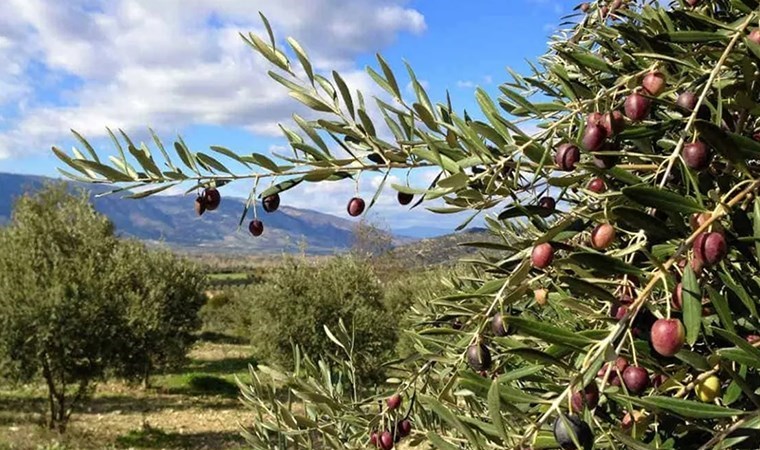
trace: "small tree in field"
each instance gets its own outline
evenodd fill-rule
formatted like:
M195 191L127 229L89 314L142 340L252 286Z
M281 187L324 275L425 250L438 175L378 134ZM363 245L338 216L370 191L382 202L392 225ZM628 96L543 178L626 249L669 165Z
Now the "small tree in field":
M122 336L123 347L120 353L118 373L123 376L139 379L145 387L149 386L149 377L155 370L175 366L183 362L189 349L195 341L195 334L202 325L199 312L205 301L204 288L206 278L197 266L164 250L147 250L143 244L133 242L122 242L114 255L113 285L120 290L124 303L127 327L126 334Z
M760 3L756 0L613 1L584 3L552 39L549 50L526 75L513 74L499 89L502 95L496 101L480 88L474 93L481 111L461 115L448 101L435 104L409 67L413 97L407 100L391 67L379 56L379 68L367 71L388 97L373 99L385 128L372 118L363 94L351 91L339 74L317 75L300 44L288 38L288 52L265 21L268 36L244 35L245 42L274 65L271 75L297 100L316 112L313 120L293 116L298 130L283 128L295 155L276 158L212 147L214 154L191 151L181 139L175 142L173 160L156 137L165 160L153 159L146 145L137 146L122 136L134 160L120 159L105 166L83 138L90 155L72 157L53 149L77 179L99 183L134 183L148 187L139 197L190 179L205 190L196 203L201 214L219 201L216 186L242 178L278 178L270 189L253 191L246 209L260 201L267 212L298 184L353 178L364 172L390 173L422 169L439 172L430 186L393 185L401 205L427 203L434 213L469 212L471 218L492 210L485 223L503 242L472 243L504 253L469 262L469 271L456 283L457 293L414 305L407 313L418 324L408 331L417 353L392 365L396 374L376 397L368 386L345 386L345 364L316 362L297 353L295 371L285 373L261 365L243 395L262 414L246 435L255 448L393 448L399 440L441 448L755 448L760 415L757 379L760 366L760 245L760 76ZM364 199L351 199L346 212L355 217L365 210ZM304 409L282 401L278 387L306 403ZM263 220L256 218L249 227L254 237L263 233ZM350 336L339 332L335 348L349 347ZM525 123L538 130L533 136L523 132Z
M341 321L353 338L351 357L355 377L365 381L370 380L375 381L382 373L382 363L391 356L397 340L393 319L385 307L382 288L370 265L360 258L344 256L318 263L311 263L304 258L290 258L262 283L250 287L244 294L248 299L251 326L249 333L256 357L264 361L290 368L294 366L293 346L297 345L309 355L328 355L334 352L335 343L325 334L324 326L337 331Z
M351 253L357 257L362 259L369 258L378 258L388 253L393 247L393 236L389 230L383 228L377 224L372 223L362 220L354 226L351 244Z
M118 299L102 275L110 263L111 256L117 244L111 223L103 216L95 212L84 195L71 196L64 186L55 186L19 199L14 209L11 224L0 232L0 355L3 362L3 376L24 381L42 377L48 389L51 427L63 432L73 409L90 393L93 384L115 360L121 340L120 331L125 329Z
M73 411L91 394L97 381L114 372L122 376L147 382L151 370L181 361L193 341L192 333L200 327L198 312L204 300L202 292L204 277L195 266L166 252L148 251L140 244L120 241L115 238L112 223L95 211L84 193L73 196L63 184L21 197L15 206L11 224L0 232L0 376L17 381L31 381L42 377L48 390L50 427L64 432Z

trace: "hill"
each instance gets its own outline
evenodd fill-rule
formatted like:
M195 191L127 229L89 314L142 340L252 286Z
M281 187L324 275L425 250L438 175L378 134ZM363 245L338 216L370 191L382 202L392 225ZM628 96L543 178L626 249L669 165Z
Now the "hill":
M218 210L197 217L193 210L193 196L153 196L139 201L121 198L118 194L100 197L94 195L109 190L104 186L67 182L74 188L83 188L91 192L91 197L96 209L111 219L120 235L139 239L149 243L166 245L175 250L192 253L261 254L277 254L286 251L298 251L302 244L309 254L324 254L347 249L352 245L354 222L314 211L282 206L278 211L266 215L266 233L257 239L252 238L245 227L238 230L240 215L244 207L243 199L225 197ZM15 199L27 192L41 188L44 184L56 180L40 176L0 173L0 224L9 220Z
M460 259L483 252L492 252L492 250L485 250L461 244L476 242L500 242L499 238L482 228L472 228L456 233L420 240L395 247L390 253L391 259L402 261L409 267L428 267L438 265L449 265L454 264Z
M355 222L315 211L283 206L274 213L266 214L264 236L253 239L244 227L238 231L240 215L244 207L244 199L225 197L218 210L197 217L193 210L193 196L152 196L138 201L122 198L118 194L96 197L110 188L106 186L67 182L73 188L83 188L91 193L91 199L96 209L111 219L120 235L138 239L151 244L165 245L176 251L197 255L244 256L258 260L287 252L300 252L302 248L310 255L324 255L347 250L353 245ZM464 242L481 241L493 239L484 229L475 228L452 234L430 237L444 232L436 228L423 226L404 230L403 235L393 236L392 256L408 262L414 267L453 263L460 258L476 253L478 249L457 245ZM0 224L9 221L14 200L26 192L39 189L47 183L61 181L41 176L0 173Z

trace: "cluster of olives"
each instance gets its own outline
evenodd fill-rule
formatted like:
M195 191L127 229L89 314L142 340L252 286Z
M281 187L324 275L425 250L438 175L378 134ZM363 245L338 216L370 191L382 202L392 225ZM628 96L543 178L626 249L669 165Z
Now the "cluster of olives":
M606 113L592 112L587 116L585 129L581 144L584 150L592 154L594 165L600 169L611 169L617 162L617 157L613 154L619 152L619 143L611 139L624 130L627 118L632 122L638 122L647 118L651 112L652 98L656 98L664 91L666 84L666 76L655 69L644 76L640 86L626 97L623 107L624 114L615 109ZM701 140L696 140L683 146L681 155L686 166L698 172L707 169L711 161L711 154L709 146ZM581 158L581 149L573 143L563 143L557 147L554 157L556 169L562 171L573 171ZM690 114L698 102L698 98L694 92L684 91L677 98L675 104L682 113ZM607 187L603 178L592 178L586 187L596 194L606 192ZM705 105L701 105L696 117L706 119L710 117L710 111Z
M596 111L588 115L581 146L593 155L595 165L601 169L609 169L618 162L608 154L617 151L617 143L607 140L624 130L625 118L619 111L615 110L603 114ZM633 91L624 102L624 116L633 122L645 119L650 113L652 97L657 97L665 90L666 76L658 71L651 71L643 77L640 87ZM684 341L684 328L678 319L660 319L653 322L647 329L653 348L663 356L671 357L680 350ZM713 231L699 234L693 244L692 266L697 273L703 267L709 267L718 263L727 253L726 239L721 232ZM696 140L691 143L684 145L681 156L688 167L694 170L704 170L710 165L710 149L704 142ZM557 169L563 171L573 171L581 156L581 149L573 143L563 143L557 147L554 159ZM605 250L615 242L616 234L615 227L607 222L595 226L589 236L589 245L597 250ZM537 269L546 269L554 262L555 249L551 241L535 244L531 253L531 265ZM697 96L692 92L686 91L678 96L676 104L684 113L693 111L698 101ZM608 190L604 179L595 176L587 185L589 191L599 194ZM545 210L545 216L554 212L556 201L549 196L538 200L538 206ZM622 305L613 309L613 318L622 319L627 312L627 305L633 301L629 298L629 302L621 301ZM674 304L680 308L682 287L679 283L674 298ZM698 228L710 216L703 214L696 218ZM700 108L699 114L709 115L709 110Z
M378 448L384 450L390 450L404 438L410 435L412 431L412 424L408 417L404 417L399 420L395 421L390 429L386 429L382 431L372 431L370 435L370 444L372 448ZM400 394L396 393L386 400L386 413L390 415L398 414L399 409L402 403L402 398Z
M469 346L466 352L466 358L470 367L475 371L485 376L492 366L492 357L489 349L483 341L479 340ZM509 325L505 320L506 313L497 313L492 316L490 321L491 325L491 331L494 336L501 337L507 336L513 331Z
M569 142L563 143L556 148L554 159L557 171L574 171L581 158L582 151L589 152L597 169L610 169L618 163L619 144L612 139L624 130L627 121L638 122L646 119L651 114L652 100L664 92L667 82L666 75L654 69L644 76L639 87L633 90L624 101L622 112L615 110L604 113L594 112L588 115L580 146ZM595 381L572 393L570 404L572 415L559 417L554 426L555 438L562 448L590 448L594 442L590 428L579 416L585 406L594 410L599 400L599 387ZM631 326L633 336L648 338L654 352L665 358L672 358L682 349L685 342L685 330L681 321L670 317L658 319L646 308L641 308ZM649 387L657 388L669 379L666 374L659 373L651 375L643 366L629 364L628 360L621 356L612 364L606 364L597 374L613 386L624 387L630 395L642 395ZM725 258L728 252L728 243L718 223L696 236L692 245L691 258L681 260L681 269L688 261L698 277L704 268L712 267ZM710 167L712 157L710 148L705 142L696 139L683 145L680 156L687 167L695 171L703 171ZM694 379L694 393L700 401L711 402L720 395L721 381L715 374L707 373ZM615 227L607 222L595 226L589 236L589 247L602 251L614 244L616 237ZM534 245L530 256L532 267L541 270L549 269L555 258L555 246L550 242L541 242ZM470 347L467 354L472 368L477 370L490 363L490 354L483 344L479 343ZM695 92L685 91L678 95L675 102L677 109L685 115L693 114L699 100ZM612 306L610 315L619 321L626 318L635 297L627 294L619 297L619 303ZM608 188L604 178L595 175L585 187L593 194L603 194ZM538 199L537 205L544 211L539 214L545 217L554 213L557 201L549 196ZM683 305L683 283L678 283L672 294L671 306L676 310L681 310ZM623 428L629 428L643 418L641 413L635 411L625 414L621 421ZM711 217L709 213L692 215L692 229L697 232ZM710 109L702 104L696 112L697 119L710 120ZM544 288L534 291L537 303L544 304L548 293ZM747 36L750 41L760 44L760 29L755 29ZM752 335L746 338L748 342L758 342L760 337ZM687 1L690 6L698 6L699 0ZM580 9L587 11L589 6L585 3ZM703 314L710 314L709 308L703 308ZM755 139L760 141L760 133L756 132Z
M219 192L216 188L206 188L203 192L198 195L194 205L196 213L200 216L206 212L204 211L213 211L217 209L221 202L221 196Z
M204 189L202 193L198 195L195 201L195 210L198 216L203 215L205 211L212 211L217 209L221 202L221 196L219 192L216 188L210 187ZM365 211L365 201L359 197L355 197L350 199L347 205L347 213L353 217L358 217ZM280 199L279 194L275 193L263 198L261 204L265 212L271 213L277 210L280 204ZM262 235L264 230L264 225L262 221L257 218L250 222L248 228L250 233L255 237ZM399 204L403 205L407 205L411 203L414 197L412 194L398 192L397 197Z

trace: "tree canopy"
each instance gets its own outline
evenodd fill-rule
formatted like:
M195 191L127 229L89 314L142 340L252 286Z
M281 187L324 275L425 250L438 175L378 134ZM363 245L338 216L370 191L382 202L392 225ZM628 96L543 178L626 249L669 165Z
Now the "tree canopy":
M111 221L94 210L85 191L74 194L62 182L22 196L14 206L11 223L0 231L0 374L11 381L28 382L41 378L47 386L50 415L49 426L63 432L71 415L92 392L97 381L115 373L130 379L146 379L152 369L164 367L184 357L200 324L198 313L203 303L203 274L194 266L165 252L149 251L143 245L117 240Z

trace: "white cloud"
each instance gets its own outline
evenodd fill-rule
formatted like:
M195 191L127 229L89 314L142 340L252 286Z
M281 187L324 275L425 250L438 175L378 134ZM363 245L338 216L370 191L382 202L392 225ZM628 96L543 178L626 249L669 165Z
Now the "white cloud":
M269 0L265 1L229 0L222 2L206 0L5 0L0 21L0 62L4 69L0 74L0 115L15 108L18 118L7 114L0 119L0 158L41 151L67 137L69 127L94 137L103 136L105 125L141 133L149 124L166 133L195 124L229 125L242 127L259 134L280 135L275 123L287 120L298 105L266 73L270 66L239 38L238 31L264 33L257 13L261 10L268 16L278 37L294 36L303 44L318 69L339 68L353 89L371 90L372 83L353 63L360 54L377 51L392 43L399 33L421 33L426 29L423 15L405 5L406 0ZM56 101L33 94L43 80L29 78L32 66L45 66L47 73L76 80L57 93L64 101Z
M467 89L472 89L476 88L480 84L485 85L489 85L493 83L493 77L490 75L485 75L480 82L471 80L459 80L456 84L458 88Z
M69 139L69 128L75 128L89 137L103 137L107 126L124 129L143 140L149 124L166 137L195 123L240 127L259 134L281 136L277 123L289 120L292 112L306 112L265 74L271 66L251 50L238 35L239 31L265 34L257 13L261 9L271 22L281 48L287 35L300 40L318 70L339 70L352 90L364 91L370 117L382 123L370 96L383 94L356 62L358 56L374 53L393 43L400 33L420 34L426 27L424 17L408 5L408 0L224 0L3 0L0 25L0 158L11 158L47 152L50 146ZM306 183L283 195L283 204L344 216L346 202L356 194L354 181L326 183ZM398 204L391 183L406 183L404 171L392 174L370 217L381 217L395 228L424 225L455 228L458 217L433 215L422 207L409 211ZM361 176L359 194L369 203L383 177L375 173ZM412 178L411 185L426 188L437 173L427 169ZM252 183L243 181L224 188L232 195L246 197ZM268 150L288 155L291 149L276 145ZM163 194L178 194L188 186L172 188ZM428 81L420 81L427 90ZM413 96L413 88L405 91Z
M30 92L31 86L24 76L25 65L32 55L31 42L26 38L25 29L11 14L0 14L0 67L4 68L0 72L0 105L19 100Z

